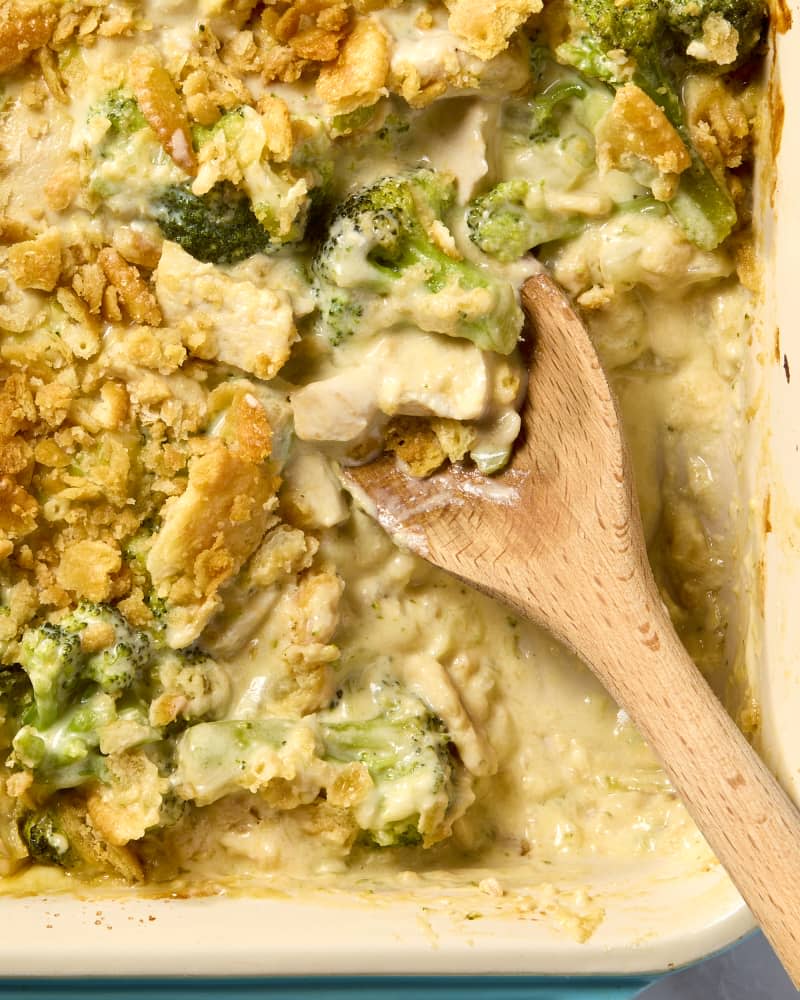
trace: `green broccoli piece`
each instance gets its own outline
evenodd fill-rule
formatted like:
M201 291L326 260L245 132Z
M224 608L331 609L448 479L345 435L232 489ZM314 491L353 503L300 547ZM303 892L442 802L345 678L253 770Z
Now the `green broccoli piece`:
M12 740L16 760L34 772L37 782L51 788L70 787L103 775L103 760L98 751L100 730L118 717L117 700L131 696L136 704L145 700L151 680L149 669L156 653L149 635L131 627L117 610L109 606L84 602L57 623L45 623L25 632L20 643L19 664L30 682L33 704L22 708L16 715L17 731ZM111 627L113 636L101 650L83 649L82 638L86 628ZM20 699L24 696L20 678L14 678L13 683ZM140 714L145 721L148 713L144 709Z
M532 45L530 52L530 60L534 93L526 99L506 101L503 107L503 126L509 131L518 135L527 143L547 141L559 135L559 119L572 101L586 99L591 87L575 73L565 78L563 69L555 64L549 50L539 45ZM554 76L553 69L561 69L561 74Z
M72 867L75 861L69 839L59 819L58 809L47 807L25 816L20 825L20 833L32 859L38 863L68 868Z
M24 671L16 666L5 667L3 665L0 669L0 719L4 720L11 727L17 728L21 725L33 721L36 715L33 690L30 679Z
M571 13L575 35L556 51L560 59L575 66L583 73L619 85L629 73L616 57L620 53L632 62L632 79L664 112L681 137L690 154L691 166L681 174L677 193L668 203L671 212L690 240L702 249L713 250L731 233L737 221L736 210L726 186L713 175L694 146L687 125L681 93L681 81L690 66L686 52L686 40L698 41L706 17L712 12L728 17L743 29L739 41L739 59L746 58L759 40L764 20L763 0L703 0L697 3L686 0L664 3L654 0L631 0L623 5L610 0L571 0Z
M68 633L81 635L88 626L105 625L114 629L114 640L100 651L85 654L82 672L83 677L96 683L102 691L114 697L141 682L153 656L152 642L148 634L132 628L121 614L111 606L83 602L68 616L60 620L59 627Z
M114 701L109 695L95 691L67 708L51 726L25 725L16 734L12 743L16 761L33 771L38 784L51 790L74 787L93 779L103 778L105 764L98 750L100 729L117 718Z
M532 249L544 243L577 235L584 223L580 217L566 216L551 212L545 206L540 188L521 179L502 182L470 203L466 217L470 238L486 254L504 262L516 260Z
M431 235L455 201L455 183L450 177L423 168L408 175L385 177L353 193L338 206L331 218L327 236L312 262L315 298L320 312L320 330L334 345L364 329L373 333L373 326L414 325L421 329L470 340L480 348L506 354L513 350L521 332L522 316L512 285L469 262L448 256Z
M46 727L52 724L61 713L68 702L78 682L83 661L79 634L66 631L56 624L45 623L25 632L20 643L19 663L28 676L32 685L38 724Z
M121 89L116 89L111 91L98 103L90 108L88 115L88 121L99 116L105 119L110 123L103 139L106 143L126 138L146 127L147 122L139 107L135 98Z
M173 241L198 260L218 264L227 264L239 262L258 253L268 253L274 250L270 235L255 215L248 196L228 181L217 184L202 196L193 194L188 184L169 187L160 193L153 203L153 214L164 236Z
M663 15L670 28L690 42L702 39L704 22L711 15L716 15L728 22L738 35L736 66L740 65L749 58L762 39L767 10L762 0L665 0Z
M326 759L342 763L359 762L365 765L373 782L373 789L367 801L356 808L356 820L364 831L366 841L380 847L418 844L432 832L427 828L429 813L444 817L454 797L454 761L450 748L450 741L442 723L421 700L398 687L385 685L373 690L374 711L365 718L353 718L347 692L337 708L319 716Z
M199 723L185 730L177 745L177 768L173 781L180 794L204 805L243 787L253 791L268 783L274 771L263 766L297 739L301 729L310 731L317 744L317 760L329 764L363 763L374 785L363 800L353 807L353 814L366 842L378 846L432 842L447 834L446 820L456 799L456 762L450 750L450 741L441 722L419 699L399 688L373 684L369 700L346 696L331 710L296 721L275 718L252 721L226 721ZM306 767L306 780L313 772L313 763Z

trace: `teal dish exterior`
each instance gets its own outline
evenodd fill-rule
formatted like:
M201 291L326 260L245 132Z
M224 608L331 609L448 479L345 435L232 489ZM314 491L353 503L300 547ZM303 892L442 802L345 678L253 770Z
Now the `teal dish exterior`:
M144 1000L244 1000L413 1000L565 1000L631 1000L654 980L646 977L600 978L564 978L496 977L377 977L295 978L143 979L18 979L0 980L0 996L9 1000L55 1000L72 997L84 1000Z

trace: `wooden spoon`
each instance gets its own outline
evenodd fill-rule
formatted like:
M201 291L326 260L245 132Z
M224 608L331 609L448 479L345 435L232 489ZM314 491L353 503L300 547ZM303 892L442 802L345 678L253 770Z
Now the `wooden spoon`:
M527 280L521 298L535 335L529 394L522 414L523 434L508 469L489 480L473 470L454 467L423 481L404 475L390 456L344 473L350 489L366 498L379 522L408 548L547 628L586 662L647 739L699 827L753 912L796 986L800 986L800 814L733 723L685 651L671 623L648 564L627 450L622 436L615 401L586 330L557 286L544 275Z

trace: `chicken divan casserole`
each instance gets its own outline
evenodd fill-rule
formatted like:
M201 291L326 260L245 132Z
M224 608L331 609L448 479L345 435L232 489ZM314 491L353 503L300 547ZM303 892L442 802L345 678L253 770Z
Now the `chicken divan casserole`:
M707 851L646 746L592 678L547 636L398 547L342 489L336 469L390 450L411 474L424 477L448 462L469 462L488 475L504 467L518 432L526 374L517 347L524 328L518 290L526 277L546 267L580 308L620 400L633 456L649 551L665 602L695 661L723 694L737 674L735 567L742 502L736 436L747 406L743 380L757 272L751 242L752 158L764 94L761 73L767 11L754 0L318 0L1 0L0 19L0 865L5 891L33 891L83 880L195 887L317 876L344 879L472 865L499 873L515 859L638 857L660 851ZM745 690L734 707L745 730L757 727L757 712Z

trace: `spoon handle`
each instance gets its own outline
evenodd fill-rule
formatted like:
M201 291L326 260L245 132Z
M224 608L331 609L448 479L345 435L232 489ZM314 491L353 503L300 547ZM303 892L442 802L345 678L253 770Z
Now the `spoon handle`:
M685 650L673 628L647 569L648 580L637 588L632 579L605 580L605 603L583 608L585 615L578 633L563 636L588 663L650 744L700 829L742 895L794 983L800 989L800 813L733 722Z
M536 488L528 503L533 506L546 489L549 468L560 489L548 491L548 519L537 511L518 515L529 522L516 532L522 537L535 537L536 548L494 585L494 592L507 597L565 641L588 664L647 739L699 827L760 923L796 986L800 987L800 814L734 724L682 646L661 599L647 559L628 456L613 398L586 331L561 291L545 276L527 281L522 297L538 337L531 391L533 403L527 418L529 461L536 474ZM550 523L551 531L533 535L537 523Z

